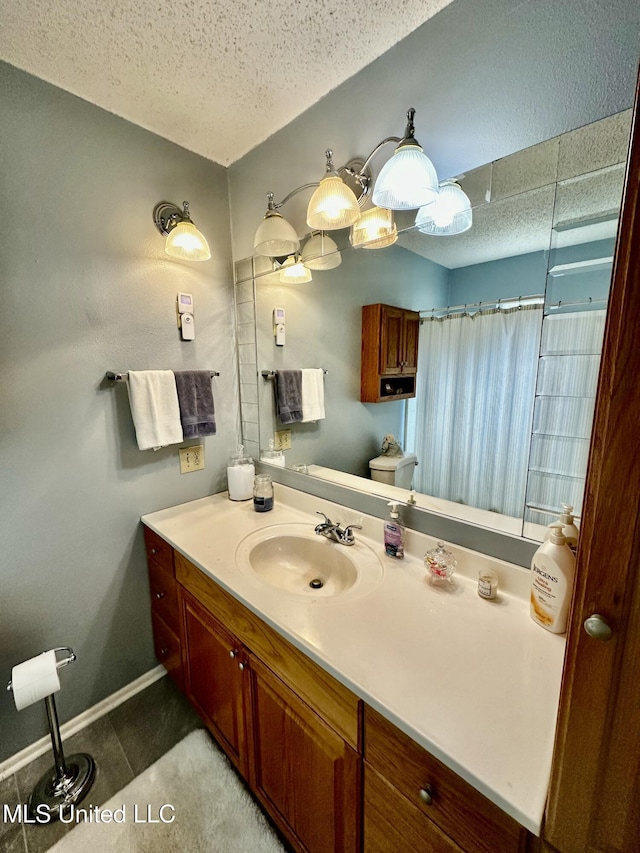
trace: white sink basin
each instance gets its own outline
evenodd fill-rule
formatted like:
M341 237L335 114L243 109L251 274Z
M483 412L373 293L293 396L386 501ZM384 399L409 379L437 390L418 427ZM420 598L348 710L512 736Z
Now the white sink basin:
M370 547L357 539L353 546L345 546L315 534L312 524L289 523L273 525L251 533L241 541L236 552L236 563L241 571L286 594L323 599L329 599L341 596L363 594L374 588L384 575L381 560Z

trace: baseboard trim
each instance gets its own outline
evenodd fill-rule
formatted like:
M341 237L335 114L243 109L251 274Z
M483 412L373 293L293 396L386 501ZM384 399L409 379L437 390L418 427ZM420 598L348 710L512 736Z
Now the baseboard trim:
M63 741L75 734L166 675L166 671L161 664L154 668L67 722L60 726L61 737ZM47 735L0 763L0 782L35 759L51 749L51 737Z

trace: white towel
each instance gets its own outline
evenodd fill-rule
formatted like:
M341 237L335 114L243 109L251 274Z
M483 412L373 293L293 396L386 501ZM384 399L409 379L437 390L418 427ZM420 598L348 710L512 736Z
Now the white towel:
M325 418L324 397L324 370L321 368L317 369L302 369L302 381L301 385L302 407L302 422L316 421Z
M128 387L131 411L136 433L139 450L155 449L183 441L183 435L174 371L166 370L150 370L148 371L129 371Z

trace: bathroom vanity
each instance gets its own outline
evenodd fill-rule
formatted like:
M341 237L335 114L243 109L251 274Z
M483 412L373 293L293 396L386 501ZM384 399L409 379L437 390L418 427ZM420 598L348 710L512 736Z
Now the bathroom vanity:
M540 629L528 617L528 571L451 545L459 564L453 587L430 586L421 558L436 540L408 530L404 562L383 555L381 519L365 516L280 485L273 512L256 514L250 502L236 503L221 494L144 516L156 653L294 849L314 853L349 851L508 853L536 849L546 800L565 640ZM352 547L315 535L318 510L343 524L362 523ZM477 596L477 571L490 565L500 576L500 597L492 603Z

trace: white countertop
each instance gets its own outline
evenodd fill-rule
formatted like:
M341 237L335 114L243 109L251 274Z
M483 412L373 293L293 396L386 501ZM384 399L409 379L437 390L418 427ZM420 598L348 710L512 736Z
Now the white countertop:
M272 512L255 513L252 502L233 502L223 493L142 516L143 522L302 651L529 830L540 834L549 778L565 644L565 638L545 631L529 618L529 571L450 544L458 563L454 593L430 586L423 566L423 555L437 540L408 529L403 561L384 555L382 521L276 483L276 502ZM284 523L304 523L312 530L319 520L317 510L344 524L362 521L363 529L356 531L356 548L373 549L383 566L383 579L362 595L355 591L325 599L282 593L236 565L236 548L245 537L263 527ZM488 565L499 572L499 598L493 603L477 596L477 570Z

